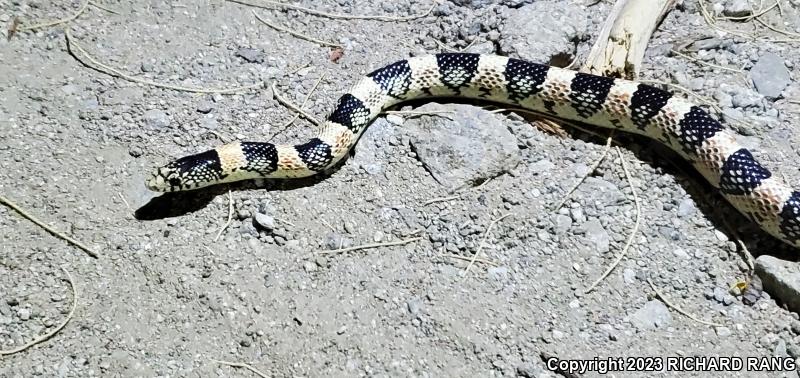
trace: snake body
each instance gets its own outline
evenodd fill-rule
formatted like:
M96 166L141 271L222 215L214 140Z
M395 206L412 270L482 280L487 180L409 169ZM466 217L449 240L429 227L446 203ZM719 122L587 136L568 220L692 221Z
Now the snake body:
M261 142L236 142L194 155L183 157L156 170L146 183L148 189L165 192L189 190L216 184L256 178L293 178L311 176L332 166L342 159L355 144L368 125L385 109L404 101L430 97L471 98L508 104L560 118L643 135L663 143L693 165L739 211L776 238L800 248L800 194L773 175L754 158L752 153L738 144L733 134L701 108L664 90L631 81L587 74L502 56L464 53L444 53L406 59L382 67L365 76L341 97L316 137L297 145L279 145Z

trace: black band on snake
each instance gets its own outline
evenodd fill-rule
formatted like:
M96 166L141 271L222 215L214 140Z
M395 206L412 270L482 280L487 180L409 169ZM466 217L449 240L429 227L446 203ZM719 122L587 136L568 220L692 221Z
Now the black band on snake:
M165 192L190 190L216 184L256 178L291 178L311 176L334 165L347 154L372 120L385 109L403 101L431 97L461 97L509 104L560 118L643 135L663 143L688 161L737 209L767 232L787 243L800 248L800 192L792 189L755 160L751 152L739 145L732 133L699 107L666 91L635 82L581 73L501 56L463 53L445 53L401 60L370 73L339 99L336 108L328 117L319 135L304 143L296 145L280 145L258 142L235 142L198 154L181 158L156 170L146 183L148 189Z

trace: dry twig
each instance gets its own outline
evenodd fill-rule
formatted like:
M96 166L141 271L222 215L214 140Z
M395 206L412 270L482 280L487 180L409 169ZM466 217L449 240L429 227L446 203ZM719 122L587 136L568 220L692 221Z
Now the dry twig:
M468 264L463 273L462 281L466 278L471 268L480 256L480 255L490 232L494 225L506 218L512 215L512 213L508 213L494 220L489 224L475 253L470 260L469 264Z
M278 102L304 117L310 122L314 124L318 127L322 125L322 122L318 120L313 116L308 113L282 96L275 86L277 85L273 82L271 86L272 91L275 98Z
M669 301L648 278L647 281L650 286L655 293L658 298L666 305L681 314L695 321L706 325L719 327L724 325L718 323L710 322L702 320L687 312L681 308L674 304Z
M472 262L472 261L480 263L482 263L494 266L500 265L490 260L479 258L474 257L469 257L453 254L441 254L440 256L456 259L461 260Z
M746 264L748 265L749 273L754 272L754 259L751 253L745 244L742 240L738 233L727 221L725 217L721 217L722 221L725 226L733 236L737 243L740 247Z
M323 74L317 81L306 96L301 104L298 108L302 110L309 100L311 96L316 90L321 82L325 77L327 75ZM296 113L291 120L290 120L283 125L280 130L273 134L268 140L268 142L284 131L296 121L300 117L299 113Z
M90 5L91 5L97 8L113 14L119 15L121 13L120 12L100 4L95 1L90 1Z
M445 197L440 197L431 199L422 203L422 206L426 206L434 203L450 201L453 200L458 199L462 196L459 194L460 195L456 195Z
M70 29L65 29L65 36L67 40L70 51L75 58L87 66L98 71L133 82L161 88L187 92L211 94L215 93L220 94L229 94L243 91L263 86L263 82L258 83L246 86L226 89L208 89L180 86L168 84L147 80L132 76L112 67L100 62L91 55L76 42L71 34ZM80 58L76 52L80 53Z
M316 252L316 254L337 254L354 251L389 246L404 245L421 239L421 237L416 237L392 242L375 243L367 244L363 245L337 249L333 250L321 251Z
M727 71L742 75L743 71L740 69L727 67L707 62L702 60L680 52L675 50L670 50L670 52L674 54L685 58L702 65Z
M592 165L585 175L578 180L567 192L564 196L562 200L552 211L558 211L566 202L569 198L572 193L581 185L590 174L596 170L605 158L610 150L611 144L613 138L614 130L612 130L607 138L606 144L601 155Z
M290 29L270 22L258 15L254 9L252 12L255 17L261 22L266 25L276 30L287 33L298 38L314 43L324 46L343 48L343 46L339 44L332 42L325 41L309 36L303 34Z
M70 273L63 267L61 267L62 271L66 274L73 296L72 306L66 318L55 328L51 331L19 347L8 350L0 350L0 356L13 354L21 352L33 346L49 339L62 330L72 318L76 309L78 300L78 294L76 286Z
M273 9L278 8L295 10L317 16L335 19L355 19L366 20L389 21L408 21L424 17L431 13L437 4L436 2L424 13L408 16L401 17L381 15L355 15L330 13L317 10L300 6L268 0L261 0L260 3L250 0L227 0L227 1L244 5L268 9Z
M53 26L59 25L64 23L68 23L74 20L78 17L85 11L91 1L85 0L74 14L68 17L62 19L51 21L41 23L28 26L23 25L17 29L20 31L24 31L38 29Z
M617 153L621 161L624 172L632 193L635 203L635 223L623 248L615 260L606 270L589 288L585 290L585 294L590 292L617 267L626 254L633 241L635 236L638 232L641 216L641 203L637 195L626 161L619 148L620 147L615 147Z
M216 242L219 238L223 232L223 231L229 227L232 222L234 209L234 202L233 200L231 191L229 189L228 193L229 205L229 210L227 219L225 224L221 227L213 240Z
M14 210L22 216L53 235L84 251L85 253L94 258L98 258L98 256L92 249L80 242L52 228L24 210L16 204L0 194L0 203L1 203Z
M244 363L224 361L220 360L210 359L210 361L220 364L229 366L237 368L244 368L263 378L268 378L269 376L259 370L248 364Z

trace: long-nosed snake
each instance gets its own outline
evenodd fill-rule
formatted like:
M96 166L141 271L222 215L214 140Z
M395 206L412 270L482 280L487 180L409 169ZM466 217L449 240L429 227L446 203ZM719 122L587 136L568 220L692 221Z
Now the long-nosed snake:
M739 145L733 134L701 108L666 91L631 81L592 75L501 56L463 53L445 53L401 60L374 71L362 79L340 98L335 109L328 117L320 133L305 143L294 145L279 145L261 142L237 142L176 160L156 170L146 183L148 189L165 192L189 190L216 184L256 178L291 178L311 176L334 165L347 154L373 119L385 109L403 101L429 97L455 97L479 99L509 104L561 118L644 135L663 143L691 163L735 207L764 230L789 244L800 247L800 192L792 189L755 160L751 152Z

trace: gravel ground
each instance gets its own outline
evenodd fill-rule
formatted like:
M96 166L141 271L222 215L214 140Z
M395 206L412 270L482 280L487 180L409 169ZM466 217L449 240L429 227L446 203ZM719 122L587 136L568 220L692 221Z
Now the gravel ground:
M663 148L642 138L618 136L622 155L612 152L557 212L553 208L602 153L604 140L576 130L563 137L544 133L518 114L496 114L472 105L424 105L454 115L395 114L374 123L348 161L328 177L289 183L259 182L216 188L188 195L159 197L143 188L143 179L155 165L220 144L222 139L293 141L312 136L315 127L302 119L284 129L293 114L275 101L268 86L233 94L195 94L135 83L92 69L70 54L62 25L0 39L0 192L52 225L95 247L102 257L93 259L38 228L6 207L0 207L0 350L17 347L57 327L71 309L72 297L61 266L71 272L80 296L73 319L54 338L27 351L0 358L0 376L254 376L212 360L247 362L271 376L558 376L542 363L542 352L564 359L615 356L800 356L800 322L777 292L767 292L753 305L729 290L749 269L733 236L739 235L751 252L796 260L796 253L753 227L720 199L688 165ZM227 88L274 81L282 94L299 104L319 81L305 108L320 119L359 76L394 60L448 48L554 62L585 58L611 6L608 2L451 0L442 2L423 18L398 22L323 18L298 11L256 10L261 17L344 47L344 57L332 63L330 49L271 29L254 18L251 7L231 2L211 1L98 1L69 24L77 57L81 46L95 59L139 79L192 87ZM652 39L641 77L682 86L713 102L764 162L798 182L799 126L798 43L755 22L720 20L717 26L740 36L706 26L697 1L687 1L669 15ZM431 3L402 0L303 1L296 3L333 13L407 15L425 12ZM61 19L79 9L79 1L0 0L0 22ZM790 0L761 17L763 21L786 30L800 30L800 2ZM637 218L633 190L641 200L641 226L621 264L590 294L582 293L616 259ZM718 327L701 324L671 310L654 297L648 279L673 303ZM416 237L411 243L348 253L312 254L317 251L374 243L398 242ZM713 13L738 15L748 5L736 0L705 4ZM234 207L231 225L215 238L229 215L229 188ZM480 251L481 259L463 276L467 260ZM626 180L622 158L634 178ZM759 376L742 370L729 376ZM473 152L458 155L464 144Z

